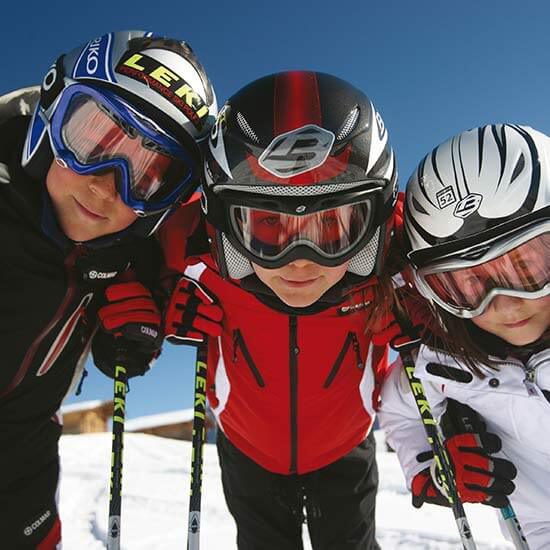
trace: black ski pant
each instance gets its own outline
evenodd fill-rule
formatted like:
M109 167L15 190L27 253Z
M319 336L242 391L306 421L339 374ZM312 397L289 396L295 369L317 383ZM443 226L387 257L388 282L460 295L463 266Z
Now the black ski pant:
M58 442L62 428L56 423L50 420L40 424L39 433L34 434L31 423L18 427L18 432L32 434L27 437L19 437L17 445L13 444L6 445L2 436L7 436L10 431L7 426L0 424L0 443L4 444L0 451L0 548L8 550L53 550L59 541L61 533L56 500L59 476Z
M357 447L341 459L316 471L300 475L284 475L271 473L240 452L219 429L217 445L222 475L223 488L228 507L237 524L237 542L239 550L302 550L302 523L306 520L313 550L380 550L375 538L375 501L378 484L378 474L375 456L375 442L372 433Z

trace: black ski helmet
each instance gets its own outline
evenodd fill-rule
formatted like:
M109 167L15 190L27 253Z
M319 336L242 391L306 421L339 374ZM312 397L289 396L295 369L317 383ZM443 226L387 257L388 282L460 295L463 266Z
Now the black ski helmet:
M339 265L350 259L348 271L361 276L367 276L380 270L387 224L397 197L397 175L394 154L388 140L388 133L381 117L365 94L347 82L328 74L306 71L289 71L266 76L250 83L235 94L225 103L212 130L206 154L203 204L207 219L215 230L215 251L221 273L236 280L253 273L251 262L267 267L276 267L297 257L304 257L325 265ZM296 246L277 263L265 260L251 253L234 232L235 222L230 219L233 205L238 204L284 213L305 214L353 203L367 196L371 203L368 225L355 245L332 261L305 245Z

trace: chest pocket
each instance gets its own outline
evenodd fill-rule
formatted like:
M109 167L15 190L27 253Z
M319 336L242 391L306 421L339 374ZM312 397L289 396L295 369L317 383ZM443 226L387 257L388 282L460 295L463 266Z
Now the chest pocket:
M240 351L244 361L250 370L256 382L259 387L265 387L265 383L258 368L253 360L242 335L239 329L235 329L233 332L233 351L232 360L234 364L237 361L238 353Z
M426 366L426 371L430 374L444 379L467 384L473 382L473 374L468 371L437 363L428 363Z
M88 293L82 299L74 311L69 316L62 327L58 331L55 339L43 360L36 373L36 376L41 376L47 373L51 369L66 347L68 347L74 334L78 341L77 346L83 345L86 340L84 333L87 329L82 324L86 325L86 321L85 312L93 297L93 293Z
M348 352L353 353L354 360L358 369L363 369L363 365L358 338L354 332L349 332L337 358L330 372L323 385L325 389L329 388L333 382L341 367Z
M430 383L435 388L437 393L442 393L445 397L457 400L461 402L475 398L486 393L487 389L494 389L492 388L487 388L487 380L482 380L473 375L470 371L438 362L428 362L420 369L419 378L425 383Z

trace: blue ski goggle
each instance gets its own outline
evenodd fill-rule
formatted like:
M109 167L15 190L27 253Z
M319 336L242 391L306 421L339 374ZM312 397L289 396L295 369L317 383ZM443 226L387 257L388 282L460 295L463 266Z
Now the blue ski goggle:
M54 155L72 170L83 175L111 169L117 172L117 189L123 202L142 217L165 210L174 204L195 178L195 162L182 146L150 120L140 115L126 103L109 91L100 91L82 84L73 84L65 89L56 107L50 122L50 136Z

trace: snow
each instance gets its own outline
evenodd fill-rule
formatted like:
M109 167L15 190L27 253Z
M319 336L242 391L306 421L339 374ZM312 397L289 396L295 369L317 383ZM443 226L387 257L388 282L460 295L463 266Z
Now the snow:
M145 429L182 423L192 421L194 416L194 409L190 408L169 412L139 417L125 421L125 429L130 432L140 431Z
M186 542L191 444L187 442L128 432L124 440L124 457L121 550L173 550L185 548ZM60 446L62 467L60 494L60 508L63 525L63 547L67 550L99 550L104 548L108 511L108 479L110 472L111 434L63 435ZM378 444L380 486L377 501L377 539L384 550L448 550L460 548L455 522L451 510L435 506L425 506L419 510L413 509L395 454L384 452L384 444ZM236 550L236 529L224 501L215 445L205 445L201 526L201 550ZM513 548L503 540L494 509L481 505L465 505L477 546L481 550L503 550ZM306 541L305 550L312 550Z

